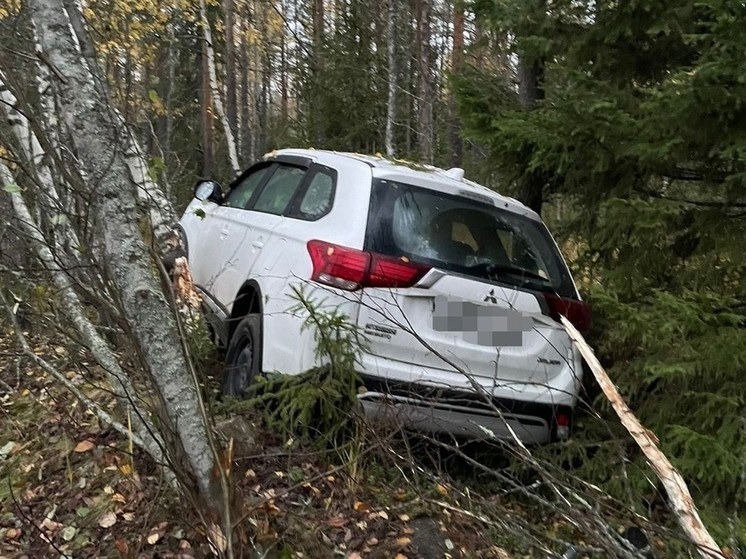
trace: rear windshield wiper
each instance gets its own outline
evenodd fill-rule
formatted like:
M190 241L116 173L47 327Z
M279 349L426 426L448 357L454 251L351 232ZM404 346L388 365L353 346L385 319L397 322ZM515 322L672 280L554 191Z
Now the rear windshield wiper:
M506 274L539 280L546 283L551 283L549 279L537 273L517 266L503 265L492 263L481 263L467 268L470 273L477 275L483 275L489 279L496 279L501 274Z

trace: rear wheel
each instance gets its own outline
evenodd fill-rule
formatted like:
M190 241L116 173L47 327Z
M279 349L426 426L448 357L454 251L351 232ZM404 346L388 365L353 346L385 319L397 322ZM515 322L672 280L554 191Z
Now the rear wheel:
M228 346L223 374L221 391L224 397L243 398L247 396L250 387L261 372L262 339L261 334L261 316L257 314L249 314L238 323Z

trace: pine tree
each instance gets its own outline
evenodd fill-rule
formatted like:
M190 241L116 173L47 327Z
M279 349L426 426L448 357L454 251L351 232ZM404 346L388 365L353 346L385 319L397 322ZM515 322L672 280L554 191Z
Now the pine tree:
M526 2L516 0L479 6L491 31L516 37L511 51L545 60L544 99L525 111L513 86L487 70L473 67L456 79L462 118L471 136L489 145L492 161L516 188L531 176L544 176L542 195L577 208L562 226L582 287L590 294L596 315L593 340L632 407L660 438L662 446L705 500L709 514L727 515L744 510L744 480L746 380L746 254L743 249L746 234L746 138L743 133L746 115L745 5L724 1L554 2L549 12L542 1ZM603 454L604 460L619 460L620 453Z

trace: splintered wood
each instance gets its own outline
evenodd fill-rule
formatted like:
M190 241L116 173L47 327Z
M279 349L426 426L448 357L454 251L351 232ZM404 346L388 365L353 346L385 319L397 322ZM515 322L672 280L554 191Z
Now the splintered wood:
M188 264L187 258L182 256L175 259L172 273L173 281L173 286L177 299L189 307L196 309L200 308L201 302L201 297L196 291Z
M658 447L656 438L649 430L645 428L626 404L618 390L596 357L593 351L579 332L563 315L561 321L572 340L576 343L583 357L620 420L645 455L655 473L665 488L672 511L690 540L696 545L701 556L707 559L725 559L725 556L702 522L684 479Z

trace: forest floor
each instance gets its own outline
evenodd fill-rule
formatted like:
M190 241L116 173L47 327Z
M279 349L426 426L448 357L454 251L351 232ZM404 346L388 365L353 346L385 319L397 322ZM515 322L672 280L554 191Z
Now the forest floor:
M430 447L385 442L343 445L337 449L321 449L263 431L243 415L218 418L218 434L235 441L232 479L241 498L242 530L252 548L265 552L251 556L286 558L301 557L395 558L476 557L504 559L514 557L546 557L536 533L546 532L546 541L577 541L577 535L560 514L529 518L520 500L491 491L482 474ZM105 426L21 352L11 331L0 329L0 559L75 558L197 558L213 556L195 509L185 507L149 458L130 446L129 441ZM99 402L113 409L113 398L107 390L86 384L80 371L96 375L92 360L82 351L73 353L51 332L30 332L27 336L35 351L53 364ZM511 532L505 526L530 525L531 537ZM460 473L456 476L444 475L444 459ZM393 447L409 450L409 456L391 455ZM512 519L507 524L494 518Z
M0 339L0 559L41 558L193 558L213 556L195 512L181 510L176 496L151 461L115 432L107 428L28 358L23 356L12 332L1 330ZM343 460L337 453L304 448L266 433L236 443L233 476L242 495L254 546L275 557L344 557L397 558L460 556L505 558L512 556L493 541L489 530L449 494L454 490L445 483L414 481L388 470L365 455L348 452ZM113 406L113 399L105 389L85 386L79 371L94 367L84 354L72 355L65 344L49 340L49 333L30 333L28 338L35 352L54 364L98 401ZM234 418L221 422L220 432L234 434L244 428L247 420Z

